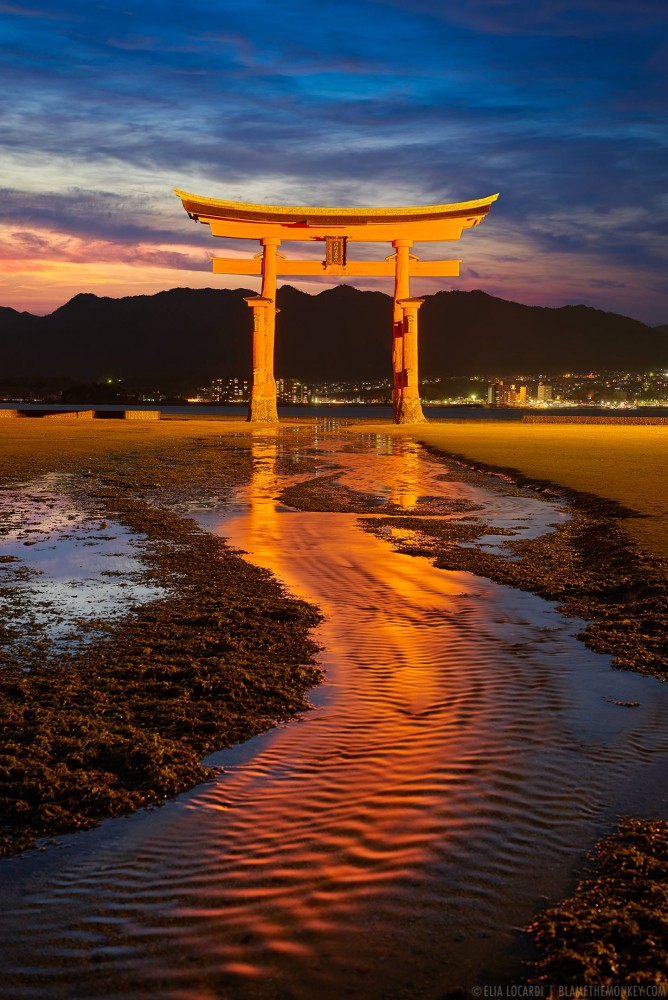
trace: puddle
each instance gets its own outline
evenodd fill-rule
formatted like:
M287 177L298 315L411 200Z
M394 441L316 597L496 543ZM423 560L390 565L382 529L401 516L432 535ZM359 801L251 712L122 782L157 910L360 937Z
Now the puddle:
M99 621L110 621L122 617L133 605L165 597L165 590L142 580L146 566L141 560L140 543L145 540L117 522L96 516L93 505L82 493L79 478L68 475L50 474L30 482L0 489L0 518L6 532L0 538L0 580L6 593L0 595L0 613L9 618L18 641L30 629L37 629L41 636L57 646L90 639L90 626ZM85 634L79 633L82 625L88 626Z

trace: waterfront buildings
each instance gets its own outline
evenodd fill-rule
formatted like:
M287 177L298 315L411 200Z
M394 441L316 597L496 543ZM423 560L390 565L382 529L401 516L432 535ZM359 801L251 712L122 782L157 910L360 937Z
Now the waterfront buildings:
M312 388L295 378L280 378L276 380L277 400L279 404L306 404L311 402L313 392Z
M215 378L208 387L199 390L200 401L218 404L233 403L247 403L249 398L249 380L235 376L225 378Z
M500 380L489 385L487 396L487 401L490 406L527 406L529 401L528 388L526 384L519 385L514 383L508 384Z
M423 404L430 406L558 407L595 406L618 408L637 407L668 407L668 369L648 372L605 371L555 374L526 373L500 374L495 378L479 374L422 378L419 382L419 393ZM151 379L119 380L104 379L92 384L82 385L71 379L0 379L0 401L72 403L93 401L103 403L174 403L185 402L220 405L246 405L249 400L249 380L238 373L216 376L205 387L184 383L159 384ZM352 404L384 406L392 403L392 386L390 378L306 383L295 376L277 379L278 400L283 405Z

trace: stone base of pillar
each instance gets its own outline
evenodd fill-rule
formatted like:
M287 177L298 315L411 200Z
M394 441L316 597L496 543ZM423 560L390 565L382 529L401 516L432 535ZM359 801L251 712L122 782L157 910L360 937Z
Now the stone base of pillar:
M410 424L428 422L423 412L419 398L408 398L401 396L394 407L394 422L397 424Z
M279 421L277 410L277 406L275 398L262 397L251 400L247 422L260 423L278 423Z

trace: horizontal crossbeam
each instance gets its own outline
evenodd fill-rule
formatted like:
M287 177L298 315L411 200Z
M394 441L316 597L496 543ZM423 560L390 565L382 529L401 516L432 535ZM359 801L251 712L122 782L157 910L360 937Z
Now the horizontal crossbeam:
M323 240L326 236L339 235L347 237L349 241L390 243L397 239L407 238L414 242L459 240L463 230L476 226L482 221L484 215L469 216L413 222L398 222L392 225L375 223L339 225L328 222L322 225L316 225L308 222L289 224L200 218L200 222L210 225L213 236L257 240L275 236L282 241L302 241Z
M383 261L349 261L344 265L333 264L327 265L319 260L289 260L279 258L276 263L277 276L365 276L372 277L395 276L395 260ZM455 277L459 275L460 260L443 260L419 261L411 259L409 263L409 275L413 277ZM220 274L261 275L261 259L235 258L231 259L212 257L213 273Z

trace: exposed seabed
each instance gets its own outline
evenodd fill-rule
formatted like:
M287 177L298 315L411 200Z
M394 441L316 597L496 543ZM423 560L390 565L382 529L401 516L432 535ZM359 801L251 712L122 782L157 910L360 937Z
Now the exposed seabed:
M510 490L508 495L462 482L407 436L326 434L288 427L239 437L239 448L251 447L254 475L223 507L196 512L200 525L223 535L326 615L317 633L328 681L314 692L315 709L303 718L211 758L223 770L215 781L169 803L160 811L107 822L98 831L60 839L45 853L4 861L2 936L11 997L188 998L439 998L452 990L517 978L528 951L521 929L539 908L567 892L585 852L622 811L668 816L660 769L665 763L668 689L653 678L610 670L610 658L590 651L575 637L583 623L562 617L551 603L469 573L437 570L427 558L394 551L397 536L367 531L368 522L387 509L484 527L472 543L512 558L503 538L535 538L569 517L562 505ZM294 508L280 494L297 481L307 485L316 472L341 490L338 510Z

